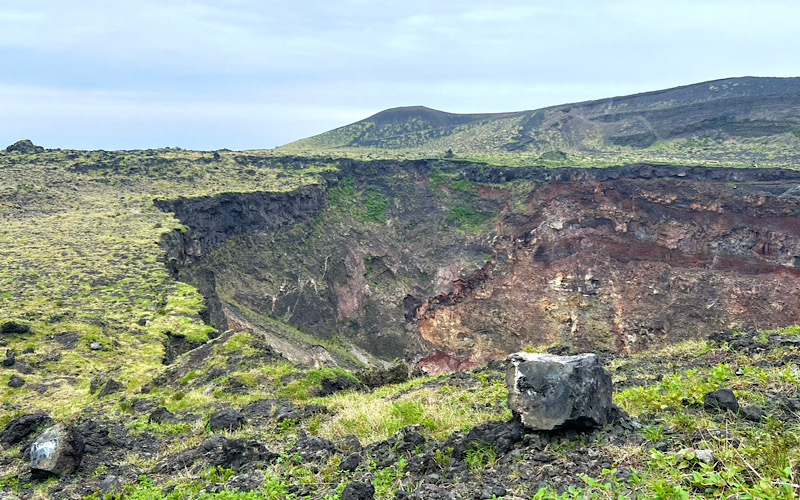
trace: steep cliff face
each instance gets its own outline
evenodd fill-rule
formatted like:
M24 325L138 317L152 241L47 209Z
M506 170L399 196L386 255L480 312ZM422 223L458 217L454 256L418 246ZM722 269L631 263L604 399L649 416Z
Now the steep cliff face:
M229 238L239 235L253 235L267 233L296 224L315 215L325 205L325 190L318 186L308 186L289 193L274 192L226 193L216 196L164 200L154 200L155 205L162 210L173 213L187 228L167 236L163 245L167 251L167 265L174 276L195 285L207 299L207 321L221 331L228 329L228 319L218 295L215 269L211 266L201 265L209 254L223 245Z
M776 327L796 323L800 310L800 270L795 269L800 242L800 206L796 198L774 196L768 190L785 191L788 185L690 181L670 178L557 183L534 188L525 206L525 213L504 217L501 242L495 247L496 254L481 279L448 297L428 299L417 321L419 335L438 351L419 362L432 371L470 366L499 357L522 345L559 343L579 348L634 351L650 345L706 336L714 331L737 326Z
M420 162L344 163L325 193L321 188L281 195L260 193L161 203L189 226L172 255L183 279L196 283L209 299L216 327L271 329L277 324L295 326L311 347L318 341L348 350L361 360L365 351L384 359L404 357L433 372L468 368L528 345L564 344L575 348L635 351L651 344L707 335L719 329L739 325L766 328L796 323L800 310L800 271L795 267L800 246L800 201L791 193L800 182L798 172L766 169L738 170L639 165L599 170L576 169L494 168L486 165Z

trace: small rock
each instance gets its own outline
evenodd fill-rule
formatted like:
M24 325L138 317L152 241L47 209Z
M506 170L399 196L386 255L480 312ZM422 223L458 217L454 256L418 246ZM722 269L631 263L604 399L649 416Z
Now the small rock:
M343 500L374 500L375 487L371 484L355 481L348 484L343 491L341 498Z
M663 452L667 451L669 448L669 444L663 441L659 441L653 445L653 448L659 451Z
M0 443L12 446L21 443L39 429L45 426L51 426L53 422L49 416L43 413L36 413L21 416L16 418L9 423L0 435Z
M518 416L526 427L536 430L551 430L559 428L590 428L605 425L609 418L612 390L611 378L595 354L583 354L575 356L561 356L520 352L509 356L510 364L507 372L506 381L509 390L508 401L509 408Z
M71 428L69 428L63 424L58 424L46 430L35 439L30 448L30 467L33 474L53 474L59 477L64 477L77 469L82 459L84 450L84 442L81 436Z
M9 321L0 326L0 333L5 334L25 334L30 332L30 327L25 324L13 321Z
M340 470L352 472L358 468L362 461L360 454L356 453L351 453L344 458L341 462L339 466Z
M15 374L13 374L10 378L9 383L8 381L8 386L12 388L18 388L22 387L25 383L24 379L21 377Z
M244 425L245 420L242 414L238 411L234 409L225 409L213 413L210 417L209 422L209 426L212 431L219 431L224 430L231 431L240 429Z
M5 367L10 367L14 365L16 361L15 357L16 357L15 353L12 349L7 349L6 351L6 355L1 364Z
M346 452L360 452L363 448L357 436L353 435L348 435L343 438L337 442L338 448Z
M711 450L704 449L700 450L696 450L695 455L699 461L710 465L716 462L715 458Z
M689 454L691 454L699 461L706 464L713 464L716 460L711 450L703 449L698 450L693 448L685 448L677 452L676 456L682 459L686 459Z
M752 406L746 407L741 407L739 412L742 417L749 421L759 422L766 417L766 412L762 409L758 407Z
M95 351L104 349L103 348L103 346L101 343L97 342L92 342L90 345L90 349Z
M172 421L176 420L175 419L174 415L170 412L164 407L159 407L150 414L148 418L148 423L153 423L160 424Z
M316 393L317 396L328 396L342 391L349 390L358 389L362 387L361 383L354 379L340 374L338 374L334 379L324 378L320 384L320 388Z
M98 398L101 399L108 395L123 389L123 385L113 379L109 379L108 381L98 395Z
M463 458L469 450L477 446L490 446L498 455L503 455L509 452L516 443L520 442L523 438L523 431L522 426L518 420L512 420L507 422L486 422L475 427L462 439L457 439L452 436L445 442L444 449L452 447L454 456L459 459Z
M739 409L739 404L733 392L729 389L721 389L707 393L704 398L704 408L708 411L729 411L733 413L738 413Z
M106 494L121 493L123 488L122 483L118 477L114 475L107 475L100 483L100 487L103 493Z
M414 500L453 500L457 498L456 493L450 491L440 486L424 483L411 494L410 498Z

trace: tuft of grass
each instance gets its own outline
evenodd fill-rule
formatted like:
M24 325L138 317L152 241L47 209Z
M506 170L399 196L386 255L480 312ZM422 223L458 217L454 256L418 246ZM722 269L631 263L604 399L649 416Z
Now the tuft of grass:
M394 435L401 429L410 425L422 425L435 439L443 439L454 431L468 429L488 420L502 420L510 418L511 412L506 408L507 392L503 381L493 381L478 389L471 390L444 386L441 390L423 386L426 382L433 381L436 377L422 377L405 383L382 387L370 393L351 392L337 394L323 398L313 400L335 411L335 417L321 425L320 434L330 438L340 438L353 433L366 443L384 440Z

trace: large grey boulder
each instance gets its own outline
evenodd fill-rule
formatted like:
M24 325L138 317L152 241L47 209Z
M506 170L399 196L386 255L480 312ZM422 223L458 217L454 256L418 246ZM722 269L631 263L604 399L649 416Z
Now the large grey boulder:
M34 474L50 473L60 477L70 474L78 468L82 459L85 445L81 436L71 428L61 424L57 424L46 430L35 439L30 448L30 467Z
M520 352L511 355L506 380L509 391L508 402L510 408L526 427L536 430L551 430L561 428L574 428L583 429L601 426L607 423L612 405L612 387L611 378L595 354L583 354L575 356L559 356L548 354L535 354Z

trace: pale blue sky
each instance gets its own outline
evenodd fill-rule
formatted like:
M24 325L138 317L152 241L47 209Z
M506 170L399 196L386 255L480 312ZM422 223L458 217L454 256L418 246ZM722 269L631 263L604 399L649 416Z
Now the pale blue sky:
M800 76L800 3L795 0L729 1L677 0L666 1L626 0L499 1L359 0L311 1L185 0L2 0L0 14L0 147L26 137L45 147L123 149L175 146L196 149L239 149L270 148L355 121L390 107L420 104L454 113L513 111L645 91L733 76Z

